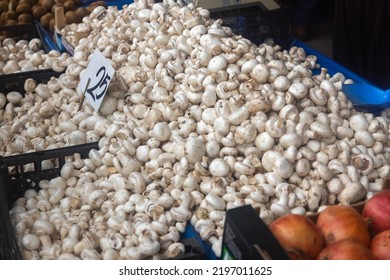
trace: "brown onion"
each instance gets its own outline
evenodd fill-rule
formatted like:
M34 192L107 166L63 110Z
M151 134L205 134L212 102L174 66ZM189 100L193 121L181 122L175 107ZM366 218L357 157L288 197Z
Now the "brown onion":
M328 244L339 241L350 239L360 243L365 246L368 247L370 243L370 236L367 224L363 218L356 209L349 206L339 205L333 205L328 207L320 213L318 217L317 224L321 230L325 238L326 245Z
M305 216L294 214L288 214L279 218L270 224L270 229L287 253L291 259L315 259L324 247L324 239L320 230L315 223Z
M341 241L335 242L328 245L324 248L318 256L317 260L372 260L375 258L371 252L367 247L362 245L362 244L352 240L343 240Z

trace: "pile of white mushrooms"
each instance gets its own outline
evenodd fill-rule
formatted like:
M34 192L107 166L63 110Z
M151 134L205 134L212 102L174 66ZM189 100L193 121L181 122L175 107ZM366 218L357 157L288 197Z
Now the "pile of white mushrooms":
M207 10L169 0L154 4L146 0L138 0L122 9L97 7L79 26L80 30L90 30L89 37L80 40L73 57L68 59L66 73L46 84L26 84L27 95L12 103L13 111L5 111L0 131L1 154L6 155L99 141L99 150L91 150L87 159L76 158L64 164L59 177L40 183L40 191L29 190L17 201L10 212L24 259L164 259L174 257L184 252L184 246L180 241L180 234L190 222L205 241L210 243L215 253L220 254L225 214L227 209L249 204L260 210L260 217L267 223L287 213L305 214L318 211L331 204L351 204L369 197L380 189L383 179L390 176L389 124L383 117L357 112L341 90L343 83L351 83L341 74L330 76L324 68L319 75L312 75L312 69L318 67L316 57L306 55L302 48L293 47L289 50L267 44L255 45L210 18ZM96 113L86 101L79 111L81 95L76 88L95 48L99 49L117 71L100 110Z
M66 59L69 57L67 53L62 54L54 49L47 54L42 47L42 41L38 38L34 38L29 41L27 40L16 40L12 38L0 38L0 75L9 74L20 72L31 71L41 69L52 69L58 72L63 72L66 67Z

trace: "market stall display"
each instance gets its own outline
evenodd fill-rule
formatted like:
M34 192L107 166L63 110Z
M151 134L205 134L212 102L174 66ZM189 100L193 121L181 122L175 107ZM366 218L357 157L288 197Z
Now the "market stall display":
M88 36L80 39L72 57L67 58L65 73L46 84L39 84L27 98L14 105L18 113L3 122L0 128L1 154L5 156L34 151L38 145L44 150L98 141L98 148L90 150L86 159L69 162L62 167L60 176L40 183L42 191L28 191L17 200L10 213L24 258L97 259L165 259L185 252L179 238L190 222L204 241L209 243L216 255L220 257L226 210L249 204L260 210L259 215L267 225L289 213L303 215L320 211L326 206L340 203L348 205L369 198L381 189L383 180L390 176L389 123L384 117L357 111L342 90L342 86L353 82L340 73L330 76L324 67L318 75L312 71L319 67L317 57L296 46L284 51L280 46L265 43L256 45L211 18L208 10L168 0L157 4L139 0L120 9L98 7L76 27L88 30ZM99 113L86 102L81 106L82 94L76 88L95 49L100 50L116 71ZM20 143L21 150L13 150L12 146ZM17 130L11 128L22 120ZM28 237L33 243L23 242Z

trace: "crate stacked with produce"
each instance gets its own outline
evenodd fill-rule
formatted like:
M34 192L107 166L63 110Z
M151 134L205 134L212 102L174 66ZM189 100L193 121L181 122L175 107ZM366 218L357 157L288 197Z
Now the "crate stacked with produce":
M53 47L52 41L48 42L44 37L37 24L27 23L28 24L23 24L8 26L0 26L0 76L22 72L46 69L55 69L55 71L60 72L64 71L65 67L61 65L70 55L60 53L57 49Z
M9 210L9 205L18 204L23 196L30 196L37 193L42 195L46 189L43 184L63 174L66 165L87 158L91 149L98 149L98 142L83 144L53 149L0 158L0 180L2 187L0 190L1 212L0 237L0 259L10 259L35 258L33 251L41 244L43 247L40 253L40 258L50 259L55 257L55 252L50 247L50 240L42 236L44 235L42 231L38 234L40 240L37 244L37 236L26 233L21 241L15 234L22 230L25 224L24 221L20 223L14 228L8 214ZM169 259L205 259L207 256L203 247L208 248L196 239L194 234L187 233L181 237L182 254L173 254ZM40 202L35 205L39 208L46 207L51 203L55 203L55 197L61 197L62 193L60 190L56 195L50 196L49 203ZM82 258L90 258L91 252L85 251L80 253ZM24 252L27 256L21 254L19 243L22 248L26 248L31 252ZM37 227L51 226L41 222ZM62 183L57 180L52 180L53 183ZM169 250L176 251L176 245ZM45 239L48 243L43 243ZM30 200L29 204L34 203Z
M353 83L341 73L330 75L324 67L317 75L312 72L320 67L316 56L307 54L303 48L295 46L286 50L277 45L263 43L256 45L210 17L210 11L170 0L155 4L145 0L139 0L120 9L113 7L98 7L76 27L89 28L89 35L79 40L63 74L47 83L38 84L29 97L14 105L16 113L0 126L1 155L5 156L30 152L38 148L42 150L98 142L98 147L89 151L87 158L65 163L60 172L60 176L40 182L40 190L28 190L10 206L10 216L23 259L166 259L180 256L187 250L180 238L190 223L201 239L209 244L217 257L221 256L225 216L227 210L245 205L258 209L260 218L268 225L277 219L291 213L303 216L317 212L330 205L343 204L347 205L366 200L381 190L382 183L390 174L389 122L385 117L357 111L342 90L343 84ZM88 102L82 103L83 95L77 87L92 55L97 48L113 67L115 72L101 107L97 112ZM24 242L26 235L34 241L33 245ZM13 146L22 147L15 152Z
M1 116L0 120L3 127L7 121L12 121L13 117L17 112L15 112L15 106L19 106L26 92L28 96L35 89L37 84L48 81L53 77L59 77L66 67L69 54L62 54L45 41L42 37L37 24L21 24L13 26L0 26L0 78ZM4 149L9 149L5 144Z

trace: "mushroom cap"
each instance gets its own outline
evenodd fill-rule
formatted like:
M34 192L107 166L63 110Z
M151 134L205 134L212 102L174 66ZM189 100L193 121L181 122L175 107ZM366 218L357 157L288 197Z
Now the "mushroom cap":
M170 209L170 213L173 219L178 222L183 222L188 221L191 217L191 212L187 210L183 211L184 210L179 207L175 208Z
M352 165L357 169L364 175L366 175L370 173L373 169L374 165L373 160L370 155L364 154L360 154L358 155L353 157L352 160Z

